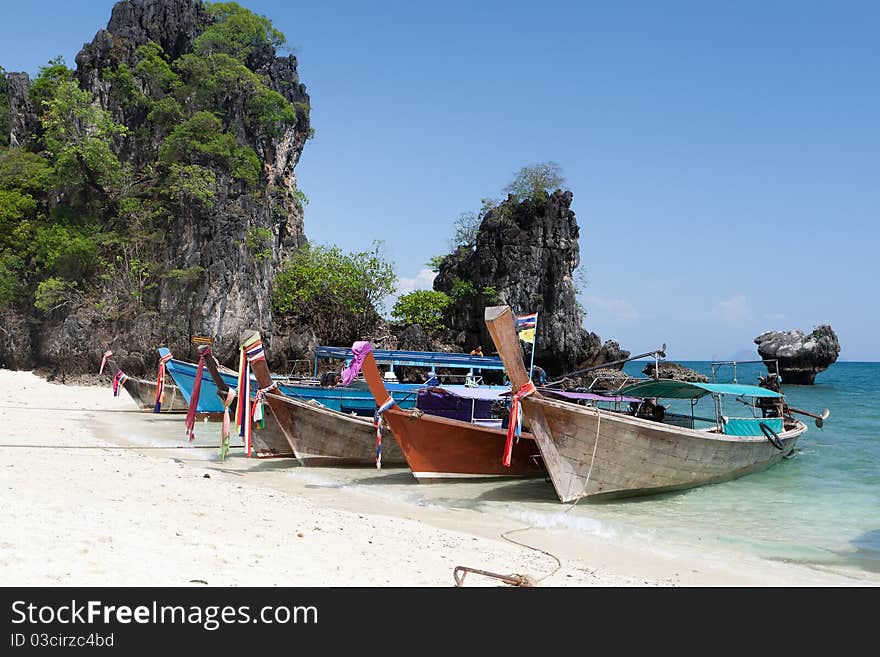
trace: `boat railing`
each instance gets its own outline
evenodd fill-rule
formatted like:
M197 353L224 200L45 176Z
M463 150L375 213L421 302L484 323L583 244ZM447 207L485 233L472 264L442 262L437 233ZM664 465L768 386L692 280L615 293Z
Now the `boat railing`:
M577 391L592 392L596 390L601 390L618 391L625 386L649 379L644 378L632 377L628 375L624 375L624 379L616 375L604 374L594 375L594 377L588 386L576 388ZM608 383L611 385L596 385Z
M312 375L311 360L309 359L285 359L286 378L293 380L296 379L306 379L317 378Z
M663 419L663 424L667 424L683 428L691 429L706 428L705 426L698 426L699 423L713 427L717 425L716 420L712 418L698 416L678 413L671 413L667 412Z
M732 366L733 372L733 383L738 383L737 378L737 365L762 363L766 365L768 372L779 375L778 359L758 359L756 360L749 360L735 361L737 360L715 362L711 363L711 369L712 383L716 383L716 375L719 370L726 366ZM770 364L773 364L773 370L770 369Z

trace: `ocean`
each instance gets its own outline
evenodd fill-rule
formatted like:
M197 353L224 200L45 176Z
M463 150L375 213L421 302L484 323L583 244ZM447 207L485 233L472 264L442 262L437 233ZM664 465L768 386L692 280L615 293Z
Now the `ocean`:
M677 492L617 501L579 503L574 506L560 504L550 483L542 479L481 482L457 482L420 485L403 469L376 471L336 469L297 469L291 475L308 477L318 484L345 487L416 504L472 509L542 527L569 529L646 543L700 546L730 553L733 558L739 553L845 573L855 571L880 573L880 363L840 362L818 375L815 386L782 385L790 406L818 413L827 407L832 413L820 430L811 418L802 417L809 429L799 440L794 456L760 472L728 482ZM754 384L764 370L761 364L738 365L737 382ZM710 362L681 362L686 366L710 376ZM647 361L627 363L625 371L637 377ZM717 382L732 382L732 370L728 367L717 373ZM711 401L703 400L707 414L711 414Z

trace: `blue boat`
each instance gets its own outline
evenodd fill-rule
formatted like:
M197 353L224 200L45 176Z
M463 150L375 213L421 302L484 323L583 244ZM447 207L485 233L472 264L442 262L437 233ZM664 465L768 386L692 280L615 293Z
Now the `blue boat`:
M417 406L418 392L426 384L401 383L393 382L393 369L394 365L428 367L433 371L437 368L467 369L465 377L473 383L477 381L480 369L504 369L500 358L470 356L463 354L448 354L432 352L376 351L376 361L389 366L389 380L386 386L400 408L409 409ZM357 380L347 387L337 386L321 386L317 378L297 382L281 376L273 376L282 392L290 397L306 401L314 400L329 409L364 416L372 416L376 408L375 401L365 382ZM197 364L171 358L165 366L189 405L197 370ZM223 413L223 405L217 391L217 387L206 368L203 372L200 393L197 408L197 413ZM348 361L352 355L350 349L331 347L317 347L315 360L316 374L318 358L331 358ZM219 374L230 388L238 388L236 372L220 370ZM171 352L164 347L157 350L161 358ZM497 386L498 390L507 391L507 387Z

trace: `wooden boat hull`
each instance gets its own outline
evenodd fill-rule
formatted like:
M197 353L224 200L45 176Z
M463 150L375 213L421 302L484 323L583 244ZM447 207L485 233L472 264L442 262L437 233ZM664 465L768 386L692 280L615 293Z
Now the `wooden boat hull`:
M276 424L281 430L298 461L305 467L376 466L376 431L372 421L360 416L343 414L315 403L305 402L269 393L267 400ZM384 431L382 445L382 466L401 467L406 465L406 461L391 432Z
M284 386L279 385L265 395L266 405L273 425L277 427L295 457L304 466L376 466L376 434L371 420L358 415L342 413L325 407L315 400L304 401L287 396ZM382 448L382 463L388 465L403 465L405 461L390 432L384 436ZM273 389L274 383L264 357L253 359L250 364L258 384L265 390ZM259 343L260 337L258 332L252 330L243 337L242 346L246 348ZM259 432L254 432L255 439Z
M296 456L289 443L280 425L271 413L266 413L265 427L261 429L255 429L252 434L253 453L260 459L273 458L292 458Z
M410 412L393 410L385 413L384 418L391 429L415 478L421 483L426 483L452 479L472 479L506 477L546 476L546 472L534 441L525 433L514 445L510 467L502 466L502 459L506 438L506 430L483 427L462 421Z
M141 411L150 412L154 411L157 382L140 379L130 378L122 385ZM186 412L188 407L186 400L178 388L166 382L164 393L164 401L161 406L161 413L175 413Z
M544 398L527 397L523 401L524 416L529 419L531 428L559 497L565 503L586 497L595 499L637 496L684 489L733 479L771 466L793 451L798 438L807 430L799 420L789 424L788 429L779 436L783 449L776 449L766 438L732 436L665 425L660 423L602 410L573 407L569 404Z

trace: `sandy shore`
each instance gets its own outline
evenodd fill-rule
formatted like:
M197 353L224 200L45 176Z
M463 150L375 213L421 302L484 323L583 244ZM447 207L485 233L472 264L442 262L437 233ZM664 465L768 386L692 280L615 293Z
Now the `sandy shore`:
M27 372L0 371L0 492L0 586L157 586L247 585L258 586L452 586L454 566L461 565L494 572L524 574L546 586L780 586L843 586L880 584L878 578L848 577L796 565L756 560L734 562L720 554L668 546L627 544L587 533L529 527L525 524L477 511L420 506L344 487L319 485L310 469L297 467L293 461L246 459L238 448L221 464L216 448L218 424L198 424L194 450L184 440L183 416L140 414L125 393L114 399L109 388L55 385ZM469 574L465 586L496 586L497 581ZM508 537L543 551L509 543L500 535L519 529Z

